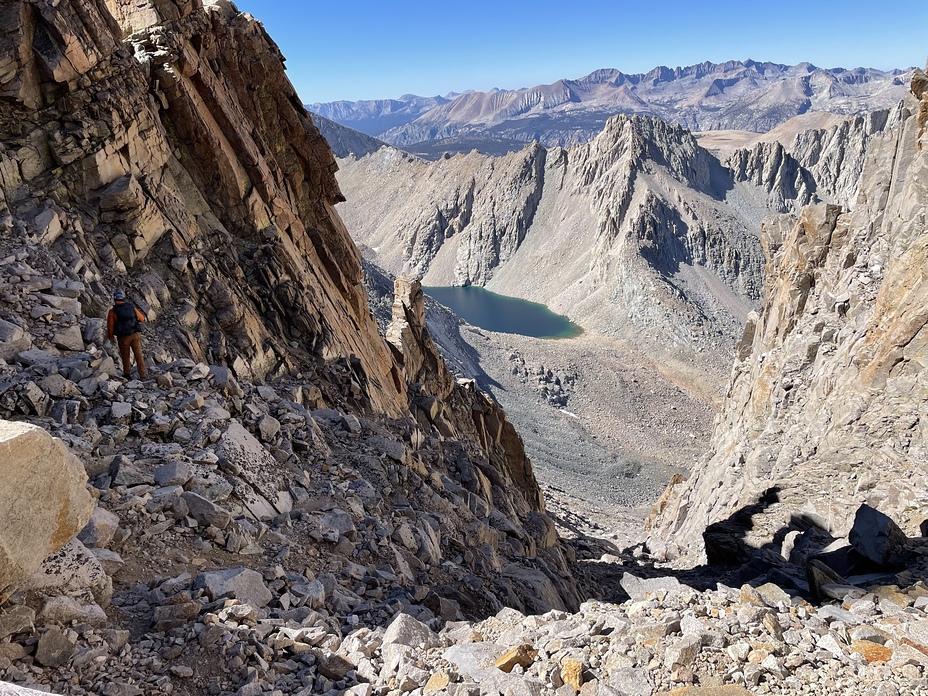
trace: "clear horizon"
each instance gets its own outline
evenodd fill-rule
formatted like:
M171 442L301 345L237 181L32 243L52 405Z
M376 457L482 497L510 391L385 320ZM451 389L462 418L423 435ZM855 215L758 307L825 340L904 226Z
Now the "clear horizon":
M708 61L751 60L792 65L806 61L823 68L874 68L884 70L925 66L928 44L920 29L928 18L928 6L908 0L893 3L892 11L874 12L871 5L859 1L810 3L787 0L772 8L724 0L707 7L680 0L665 1L658 11L640 3L603 3L598 0L576 0L568 6L548 0L503 3L473 0L464 12L453 7L414 0L391 4L352 1L338 6L282 0L239 0L236 6L260 19L287 59L288 74L304 103L397 98L405 94L432 96L471 90L514 89L550 83L562 78L578 78L602 68L615 68L627 74L644 73L658 66L681 67Z

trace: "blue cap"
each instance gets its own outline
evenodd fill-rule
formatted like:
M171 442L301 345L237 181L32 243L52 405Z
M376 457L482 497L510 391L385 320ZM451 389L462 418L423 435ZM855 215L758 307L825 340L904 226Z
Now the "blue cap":
M124 300L125 296L124 292L120 290L116 290L113 295L114 300Z

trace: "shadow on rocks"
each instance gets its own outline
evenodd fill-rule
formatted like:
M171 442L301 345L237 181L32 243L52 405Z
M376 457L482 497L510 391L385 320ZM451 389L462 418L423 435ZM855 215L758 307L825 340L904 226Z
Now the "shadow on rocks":
M730 587L776 585L790 595L814 602L833 600L841 601L853 593L891 591L928 581L928 537L908 538L892 519L869 505L860 505L848 537L836 537L827 530L825 521L808 514L795 515L772 535L771 541L758 547L750 543L754 517L779 501L779 488L773 487L763 492L754 503L742 507L724 520L709 525L703 533L707 563L686 569L676 569L661 565L650 556L644 543L623 550L606 540L582 535L578 527L573 530L578 536L570 542L577 552L576 575L589 596L612 602L623 602L649 589L659 589L668 583L685 585L699 591L715 589L719 583ZM923 523L923 536L928 525Z

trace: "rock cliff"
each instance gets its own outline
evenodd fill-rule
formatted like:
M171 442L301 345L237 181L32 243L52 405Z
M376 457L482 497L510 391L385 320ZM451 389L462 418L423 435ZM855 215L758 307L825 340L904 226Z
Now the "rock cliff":
M240 376L293 369L291 341L326 358L358 356L368 399L379 409L398 414L405 405L402 384L367 315L358 255L332 205L340 200L333 155L296 98L283 69L278 51L259 25L221 1L197 10L196 3L105 6L102 1L84 4L7 3L4 8L6 70L3 77L2 186L7 230L12 224L68 259L69 278L86 283L97 309L104 307L107 286L120 282L142 299L150 318L172 317L170 339L195 358L236 365Z
M797 218L782 216L767 220L760 235L768 259L763 307L748 320L708 457L686 482L671 487L652 518L653 534L681 551L702 551L702 531L743 508L754 514L741 532L748 547L765 546L789 558L785 540L811 525L834 537L846 537L862 502L889 514L911 536L928 515L923 431L925 303L924 275L926 194L925 78L917 71L909 98L881 134L873 134L851 211L825 204L804 208ZM776 500L765 500L764 492L776 488Z
M82 458L83 472L67 457L58 476L11 461L0 467L6 524L0 526L0 676L14 681L134 694L160 693L171 678L191 680L191 692L269 688L335 693L355 684L367 654L335 654L347 634L367 635L403 613L437 628L445 621L488 615L506 605L529 611L576 609L580 594L569 570L571 552L555 532L519 437L499 407L471 383L452 380L421 323L421 295L410 285L396 300L405 322L386 342L367 306L359 254L333 206L340 198L332 152L298 101L285 75L279 51L259 24L227 2L33 1L4 3L0 52L0 418L49 430ZM147 314L143 339L149 379L123 380L103 317L117 286ZM270 666L267 659L286 642L303 656L303 667ZM210 631L216 610L250 635ZM60 504L34 511L40 490ZM86 481L100 504L91 514ZM262 648L247 647L260 633Z
M830 127L803 129L791 137L783 138L776 129L765 135L753 147L737 150L722 158L738 181L749 181L767 190L767 204L772 212L796 213L803 205L818 200L851 208L856 200L862 171L871 141L898 126L905 108L901 103L894 108L844 119Z

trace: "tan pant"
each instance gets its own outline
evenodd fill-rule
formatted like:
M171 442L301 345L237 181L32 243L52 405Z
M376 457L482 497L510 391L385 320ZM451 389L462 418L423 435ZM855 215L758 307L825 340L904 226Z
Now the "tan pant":
M144 379L147 375L141 348L141 337L139 331L131 335L122 337L117 337L123 368L124 375L128 378L131 374L131 361L130 350L134 355L139 377Z

